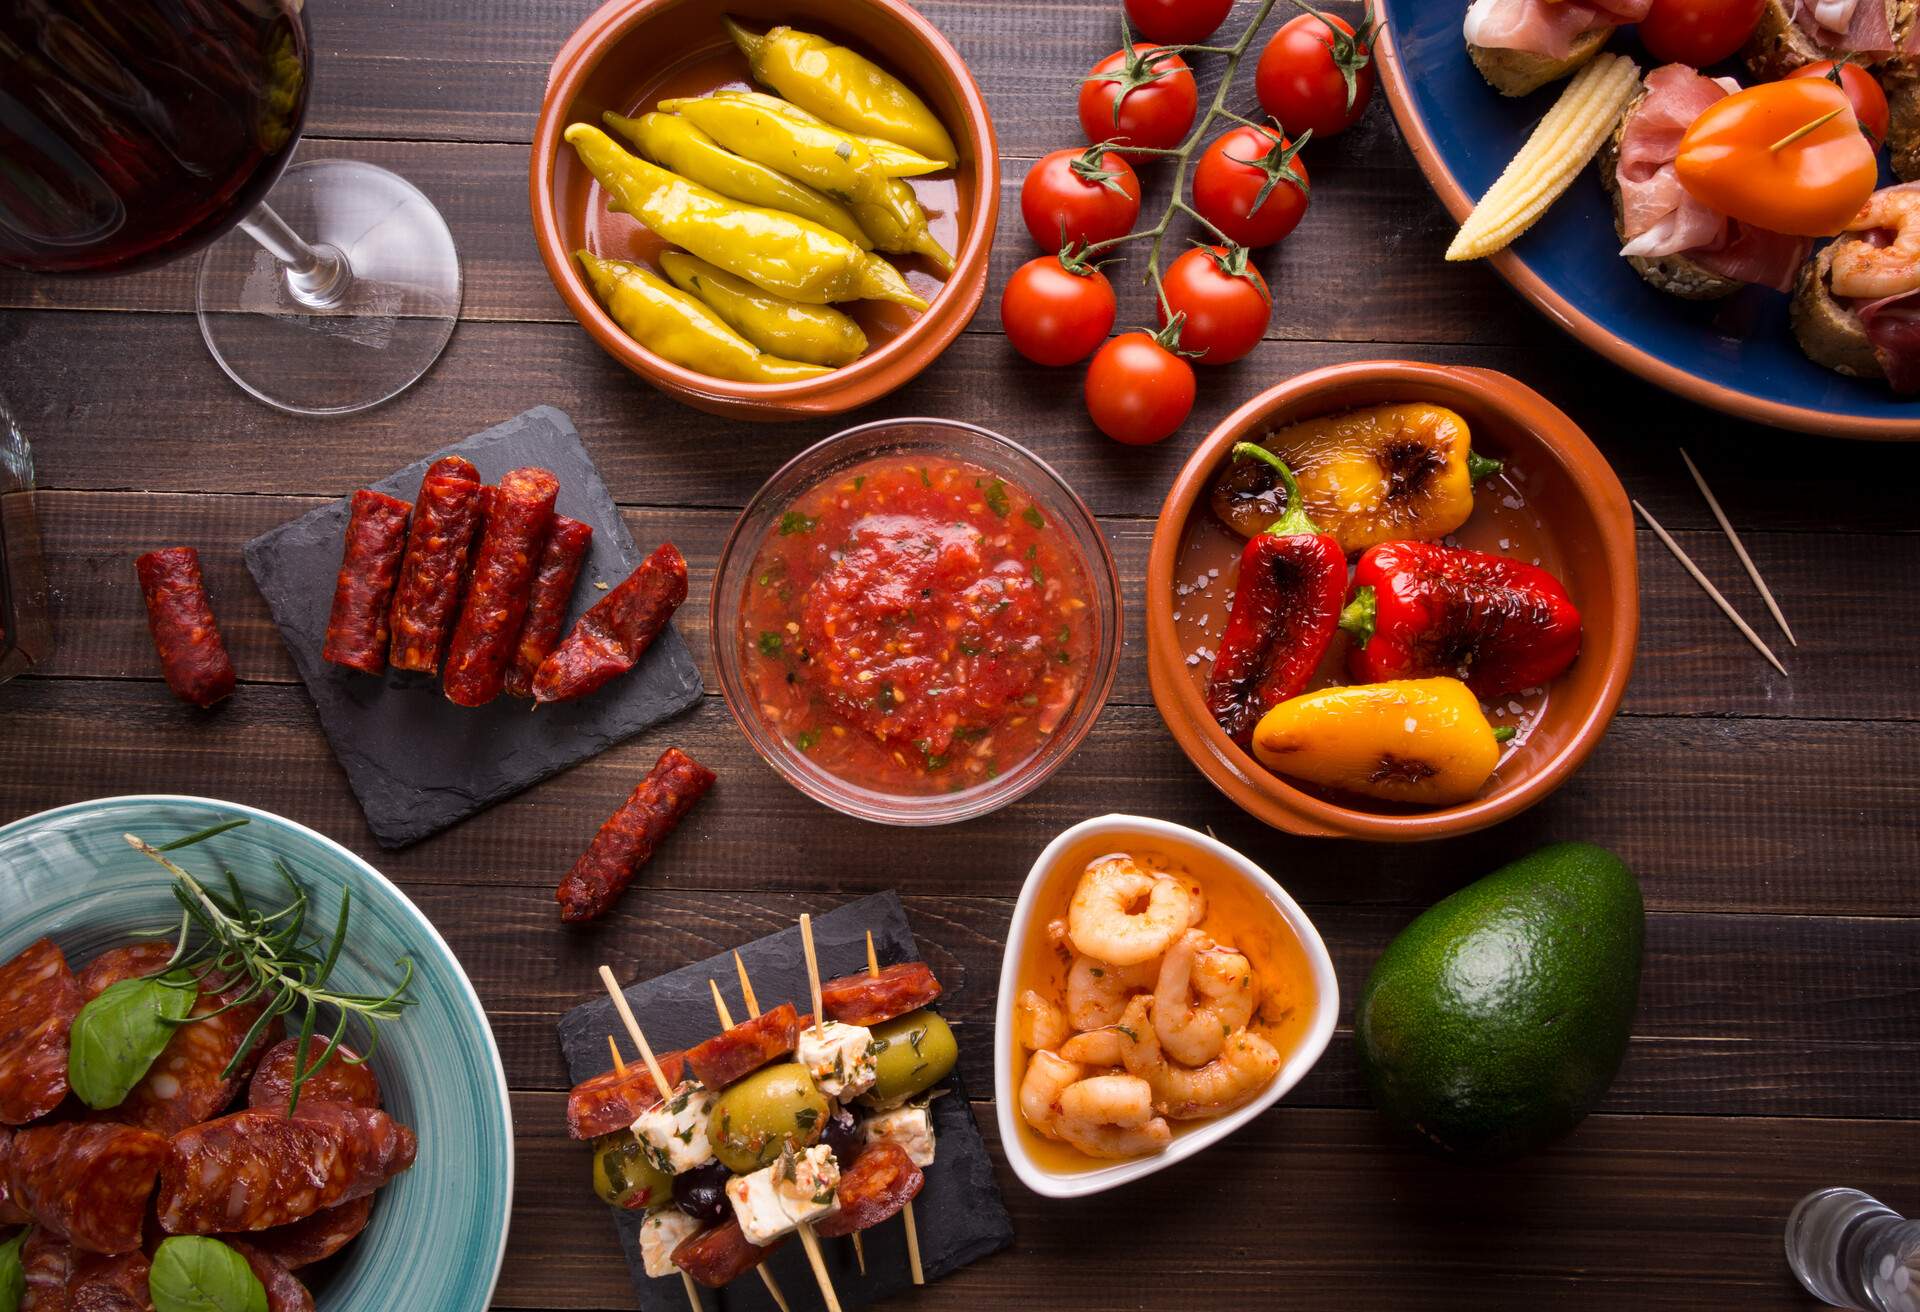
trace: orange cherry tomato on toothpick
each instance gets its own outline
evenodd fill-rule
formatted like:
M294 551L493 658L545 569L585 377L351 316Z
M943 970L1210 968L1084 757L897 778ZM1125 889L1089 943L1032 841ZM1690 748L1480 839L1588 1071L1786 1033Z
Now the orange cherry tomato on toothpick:
M1887 138L1890 116L1889 104L1884 90L1875 76L1857 63L1841 62L1836 73L1836 61L1824 60L1805 65L1787 76L1795 78L1821 78L1839 84L1848 96L1862 129L1877 148Z
M1879 177L1875 150L1862 132L1847 94L1832 82L1815 78L1795 78L1742 90L1708 107L1684 134L1676 163L1678 178L1694 199L1727 216L1782 234L1825 237L1840 233L1874 191Z

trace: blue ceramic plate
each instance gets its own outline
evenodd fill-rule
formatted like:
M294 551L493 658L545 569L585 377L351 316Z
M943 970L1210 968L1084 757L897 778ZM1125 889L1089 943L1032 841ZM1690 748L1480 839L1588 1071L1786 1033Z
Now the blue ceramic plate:
M1615 363L1690 399L1742 418L1824 434L1888 440L1920 440L1920 401L1896 398L1882 383L1845 378L1805 358L1788 327L1788 296L1754 287L1722 302L1689 303L1653 290L1619 256L1608 199L1591 167L1533 228L1491 262L1506 279L1552 319ZM1504 98L1485 82L1467 55L1461 27L1467 0L1378 0L1387 33L1378 44L1386 88L1397 120L1428 180L1456 220L1462 219L1514 155L1565 84L1556 84L1519 99ZM1617 36L1613 45L1633 55L1645 70L1653 64L1634 42Z
M398 957L413 958L415 1006L401 1020L384 1025L373 1061L388 1112L418 1132L420 1150L414 1167L380 1192L368 1230L316 1273L314 1292L321 1312L479 1312L488 1307L507 1239L513 1172L511 1117L504 1074L483 1009L460 965L430 923L392 883L346 848L298 824L249 807L183 796L137 796L93 800L41 813L0 828L0 960L8 959L42 935L53 938L76 968L100 950L126 942L132 934L179 924L167 873L121 839L129 831L158 845L238 815L251 823L173 855L195 876L233 870L247 892L276 907L285 900L271 861L284 858L310 896L323 933L331 928L343 889L353 890L349 937L333 979L348 990L384 990Z

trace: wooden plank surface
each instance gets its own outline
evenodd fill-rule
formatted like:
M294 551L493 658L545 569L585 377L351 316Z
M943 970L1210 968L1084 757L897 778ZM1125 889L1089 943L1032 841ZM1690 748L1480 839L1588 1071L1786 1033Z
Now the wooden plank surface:
M527 146L549 59L595 0L328 0L309 9L321 73L302 158L361 157L405 173L447 214L467 272L461 328L436 369L397 402L341 422L300 421L246 401L206 357L191 317L190 263L127 278L46 280L0 273L0 389L34 442L60 651L43 672L0 687L0 821L88 796L166 788L265 806L345 841L399 881L449 939L487 1005L514 1093L519 1169L502 1309L628 1308L633 1301L603 1213L584 1188L585 1152L561 1139L557 1014L595 991L593 964L643 978L788 924L798 912L895 887L948 990L966 1078L991 1143L992 997L1014 893L1041 845L1095 810L1132 810L1205 825L1276 872L1323 928L1349 1000L1391 935L1432 900L1542 842L1579 836L1615 847L1640 874L1650 911L1643 1001L1625 1067L1599 1114L1555 1148L1507 1168L1452 1168L1395 1139L1369 1108L1344 1010L1329 1054L1285 1104L1224 1148L1123 1192L1079 1204L1045 1203L1000 1171L1019 1234L1015 1249L897 1306L1136 1308L1807 1308L1780 1259L1780 1226L1795 1197L1820 1184L1853 1183L1917 1211L1920 1150L1920 927L1911 884L1920 850L1920 539L1913 510L1920 446L1844 446L1727 421L1611 369L1547 325L1485 269L1440 261L1450 231L1380 103L1354 132L1313 149L1314 206L1299 232L1259 261L1278 295L1268 340L1243 363L1206 373L1195 417L1172 442L1139 451L1109 444L1084 419L1077 374L1029 366L998 335L997 292L1030 251L1014 202L1030 161L1077 138L1073 80L1118 37L1111 0L925 0L921 7L969 58L994 109L1003 154L1001 231L984 308L935 368L855 418L752 427L676 407L622 371L573 326L537 259L527 225ZM1099 514L1127 582L1126 646L1111 705L1085 746L1054 781L993 817L945 832L880 831L815 807L755 759L719 699L405 852L382 852L370 835L237 553L244 540L445 443L541 402L573 416L640 542L673 539L690 557L693 595L677 621L710 679L706 606L714 557L740 506L782 460L851 421L918 413L957 416L1009 433L1056 466ZM1176 751L1145 684L1140 580L1166 485L1200 433L1260 388L1316 365L1378 356L1481 365L1511 372L1566 408L1751 619L1764 615L1675 454L1682 443L1701 461L1801 634L1785 680L1764 667L1651 538L1641 534L1643 642L1622 715L1588 767L1542 807L1492 832L1415 848L1308 842L1268 831L1227 805ZM551 886L666 742L713 764L722 782L611 917L582 933L557 926ZM198 545L243 687L211 715L172 702L158 683L129 562L141 550L175 541ZM1148 303L1124 275L1122 319L1145 319Z

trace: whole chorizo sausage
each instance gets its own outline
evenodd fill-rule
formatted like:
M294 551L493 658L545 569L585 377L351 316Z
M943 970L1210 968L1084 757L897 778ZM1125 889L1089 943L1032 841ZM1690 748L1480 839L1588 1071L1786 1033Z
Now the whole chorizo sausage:
M321 1261L337 1252L364 1230L369 1220L375 1198L370 1195L318 1212L299 1221L247 1234L247 1241L291 1270Z
M20 1252L24 1276L24 1287L18 1312L68 1312L67 1287L73 1270L74 1252L70 1244L44 1229L37 1227L28 1234Z
M837 1191L838 1208L817 1221L815 1231L822 1237L843 1236L870 1228L896 1215L919 1193L924 1183L924 1175L897 1143L881 1141L868 1146L841 1176Z
M341 564L322 651L323 660L372 675L385 671L389 637L389 609L406 547L410 503L363 488L353 494Z
M631 575L582 615L564 641L542 662L533 680L533 696L540 703L572 699L588 694L620 674L630 670L663 629L687 595L687 569L685 560L672 543L663 543Z
M111 1255L75 1253L66 1289L67 1312L153 1312L149 1283L151 1264L142 1251Z
M205 709L231 694L237 681L205 588L196 549L182 546L151 551L135 559L136 572L147 610L149 628L167 685L178 698Z
M711 1090L721 1090L750 1073L792 1052L795 1048L799 1033L799 1017L792 1004L783 1003L687 1050L687 1065L704 1086Z
M76 979L60 949L50 939L41 938L0 967L0 1125L22 1125L54 1111L67 1094L68 1031L85 1000Z
M575 923L591 920L605 913L653 853L715 781L714 774L677 748L668 748L621 807L607 820L556 890L562 922Z
M369 1195L413 1164L417 1143L413 1132L378 1110L304 1101L293 1117L249 1109L180 1131L166 1146L156 1203L160 1226L170 1234L211 1234L254 1231L290 1223L325 1209Z
M559 481L545 469L521 468L504 475L494 493L467 592L449 648L443 678L444 695L458 706L480 706L496 698L503 688L505 671L513 656L513 646L526 617L535 572L553 517Z
M268 1312L315 1312L315 1303L309 1290L288 1268L271 1254L243 1240L228 1238L223 1241L244 1258L266 1292Z
M906 962L884 967L877 976L858 974L827 981L821 987L822 1008L831 1019L850 1025L870 1026L925 1007L940 997L943 990L928 966L920 962Z
M593 531L590 525L556 514L535 578L528 613L516 646L514 659L505 676L505 690L516 697L531 697L534 676L555 645L567 620L575 584L587 557Z
M482 495L477 470L462 457L449 456L433 463L424 477L416 502L392 607L390 661L395 668L430 673L437 671L457 606L474 536L480 523Z
M11 1174L18 1204L44 1229L81 1250L112 1254L140 1248L147 1203L168 1152L168 1140L138 1127L102 1122L83 1122L40 1127L19 1131L14 1138Z
M640 1114L660 1101L666 1092L657 1088L644 1063L635 1062L627 1066L624 1076L618 1071L609 1071L580 1082L569 1094L567 1113L569 1137L579 1140L590 1140L609 1133L630 1128ZM674 1051L655 1055L663 1073L675 1086L680 1082L685 1068L685 1053Z
M357 1061L358 1054L343 1044L302 1084L301 1101L330 1102L375 1109L383 1106L379 1086L371 1067ZM251 1109L288 1113L299 1039L291 1036L264 1052L249 1088L248 1104ZM310 1036L304 1062L311 1063L325 1051L327 1040Z
M671 1260L701 1285L711 1288L721 1288L757 1266L786 1241L784 1237L765 1247L757 1246L747 1241L739 1221L730 1216L726 1221L691 1236L677 1245L671 1255Z

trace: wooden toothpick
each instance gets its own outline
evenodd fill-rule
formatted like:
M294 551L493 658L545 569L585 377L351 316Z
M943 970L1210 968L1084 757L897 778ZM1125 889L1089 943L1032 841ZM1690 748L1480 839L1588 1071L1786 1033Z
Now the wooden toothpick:
M869 976L876 979L880 973L872 930L867 930L865 937Z
M729 1010L719 989L716 982L710 978L709 983L717 1015L723 1030L731 1029L734 1023Z
M810 1224L803 1222L796 1228L829 1312L843 1312L825 1265L818 1238Z
M662 1099L666 1098L672 1087L651 1050L610 968L604 964L599 967L599 973L616 1009L655 1083L657 1095Z
M1797 641L1777 601L1720 504L1686 450L1681 448L1680 453L1697 486L1761 596L1771 615L1792 646L1797 646Z
M680 1273L690 1306L697 1312L704 1312L704 1306L697 1288L689 1273L682 1269Z
M811 927L810 914L803 912L800 916L800 921L805 959L809 977L809 983L817 1034L824 1037L824 1014L820 975Z
M624 1080L627 1074L627 1069L623 1058L618 1049L616 1040L610 1032L607 1039L614 1064L615 1070L618 1077Z
M1790 676L1784 666L1765 643L1717 588L1694 563L1671 536L1638 501L1634 501L1633 506L1670 552L1729 619L1770 664L1783 675Z
M761 1013L749 976L739 952L735 950L733 954L745 1004L750 1017L758 1017Z

